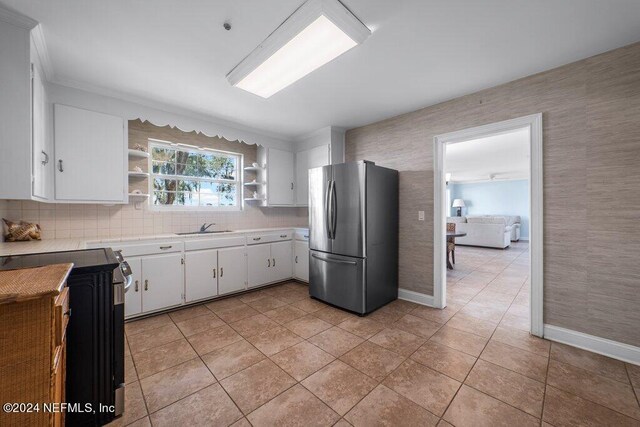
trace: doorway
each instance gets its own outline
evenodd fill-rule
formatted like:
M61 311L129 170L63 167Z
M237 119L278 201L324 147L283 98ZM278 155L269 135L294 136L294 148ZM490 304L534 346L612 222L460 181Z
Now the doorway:
M434 306L440 308L447 307L447 239L446 235L447 221L451 208L448 201L447 182L445 164L448 145L516 131L520 129L527 129L529 137L529 169L528 173L529 207L529 272L530 288L529 303L530 321L529 330L531 334L542 337L543 333L543 213L542 126L542 114L532 115L443 134L434 137L434 277Z

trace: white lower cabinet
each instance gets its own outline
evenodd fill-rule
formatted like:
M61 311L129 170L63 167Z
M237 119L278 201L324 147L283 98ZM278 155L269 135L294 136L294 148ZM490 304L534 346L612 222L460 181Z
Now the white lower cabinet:
M262 285L270 282L271 264L271 244L262 244L256 245L248 246L247 251L248 277L248 287L253 287Z
M229 248L186 252L185 257L185 302L191 302L239 291L246 289L247 273L245 253L245 247Z
M218 295L218 250L204 250L202 251L194 251L185 253L185 302L191 302L211 297Z
M299 241L295 240L294 243L294 269L293 273L294 278L307 282L309 281L309 246L307 241Z
M292 241L287 241L265 244L250 245L247 249L248 275L248 287L254 287L269 283L288 279L292 277Z
M236 248L227 248L218 250L218 289L219 295L221 295L246 289L247 283L247 259L244 246Z
M125 317L133 316L142 313L142 264L140 258L128 258L126 260L131 268L133 276L133 281L129 289L125 294Z
M280 281L289 279L293 276L292 255L292 245L291 241L286 241L270 244L272 262L270 278L270 282Z
M184 286L184 277L181 253L172 253L172 254L148 256L141 258L142 288L142 312L147 312L182 304L182 297Z

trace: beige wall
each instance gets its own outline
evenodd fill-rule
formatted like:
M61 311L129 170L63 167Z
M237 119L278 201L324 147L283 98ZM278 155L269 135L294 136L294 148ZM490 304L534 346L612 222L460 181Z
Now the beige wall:
M433 295L433 137L439 134L536 113L543 112L544 164L544 281L544 319L546 323L634 345L640 345L640 131L640 42L629 46L555 69L397 117L348 131L346 137L346 160L366 159L400 171L400 287ZM418 221L418 210L426 210L427 217L424 222Z
M248 203L243 211L211 213L203 212L163 212L151 211L144 203L141 209L135 209L134 204L109 206L93 204L56 204L27 201L8 201L0 200L0 215L13 220L22 220L39 223L42 229L43 238L106 238L194 231L203 223L216 222L215 229L230 229L234 230L265 227L308 226L307 208L260 208ZM256 156L256 146L237 142L230 142L220 138L203 136L194 132L188 133L168 127L157 127L147 122L129 121L129 146L133 148L137 143L146 145L148 138L165 140L243 153L245 164L254 163ZM148 193L147 180L131 181L130 190L139 189L144 193ZM147 172L147 159L130 160L130 170L137 164ZM244 178L251 180L255 177L247 171Z

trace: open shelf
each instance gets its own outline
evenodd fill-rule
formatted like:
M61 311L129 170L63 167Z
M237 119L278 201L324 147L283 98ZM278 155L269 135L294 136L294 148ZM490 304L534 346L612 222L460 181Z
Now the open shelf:
M142 151L140 150L132 149L128 149L128 153L129 157L136 158L149 158L150 156L151 155L147 152Z
M149 177L150 174L145 172L130 171L129 170L128 175L130 178L145 178Z

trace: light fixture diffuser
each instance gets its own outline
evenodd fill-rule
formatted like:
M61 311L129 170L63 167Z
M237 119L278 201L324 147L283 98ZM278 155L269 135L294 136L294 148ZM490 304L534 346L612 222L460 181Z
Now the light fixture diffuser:
M232 85L262 97L267 98L288 86L362 42L370 35L370 30L337 0L309 0L297 10L259 46L227 75L227 79Z

